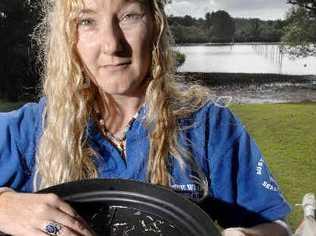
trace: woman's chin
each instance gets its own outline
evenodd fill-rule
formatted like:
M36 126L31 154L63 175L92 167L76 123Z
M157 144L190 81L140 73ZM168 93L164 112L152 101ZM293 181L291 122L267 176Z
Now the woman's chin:
M97 82L100 89L104 92L111 95L116 96L114 95L121 96L133 96L137 95L142 96L145 94L146 88L144 85L142 76L136 76L133 74L115 74L115 73L110 76L105 76L101 78L103 79L97 79Z
M136 86L126 85L122 85L122 83L117 84L119 85L112 85L106 84L102 86L102 84L100 87L103 92L110 95L115 96L134 96L134 94L140 94L145 92L140 92L140 89L136 88L134 87Z

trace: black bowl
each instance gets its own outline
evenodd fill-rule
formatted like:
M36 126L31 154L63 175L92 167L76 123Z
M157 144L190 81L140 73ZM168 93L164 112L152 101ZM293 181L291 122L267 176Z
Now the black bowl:
M69 203L89 224L98 235L115 236L123 235L130 236L155 235L186 236L219 236L219 232L209 216L200 208L196 204L174 192L164 187L128 180L113 180L96 179L92 180L78 181L54 186L48 188L40 191L40 193L55 193Z

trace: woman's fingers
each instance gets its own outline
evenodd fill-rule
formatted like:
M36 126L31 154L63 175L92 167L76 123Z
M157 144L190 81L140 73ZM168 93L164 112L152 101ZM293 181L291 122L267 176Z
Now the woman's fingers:
M87 226L89 226L88 225L84 219L67 203L60 198L55 194L48 194L48 198L49 200L48 204L49 204L53 207L54 207L62 211L76 219L80 222Z
M14 235L17 236L48 236L46 232L45 234L42 230L36 229L31 229L28 233L24 232L18 235Z
M51 209L45 209L44 205L44 212L49 212L49 215L44 214L44 219L48 219L51 222L55 222L61 225L61 235L74 235L91 236L92 234L88 228L88 225L84 221L70 205L65 202L55 194L47 194L46 197L47 205L45 206ZM65 234L63 233L65 230Z
M221 235L224 236L245 236L247 235L243 232L242 228L236 227L231 227L233 228L228 228L222 231Z
M77 219L61 211L56 208L52 208L50 212L50 214L48 222L44 222L44 226L50 223L51 222L56 222L61 225L62 230L61 231L65 230L68 232L70 229L72 232L72 234L77 233L76 235L90 236L93 235L86 226ZM61 232L61 235L69 235L67 234L62 234Z
M18 229L20 230L15 231L12 235L17 236L48 236L48 234L43 231L44 230L33 228L24 228L24 230ZM6 233L5 235L7 235Z
M42 232L46 234L46 236L49 235L69 236L80 236L87 235L78 232L67 226L60 223L55 222L51 222L47 221L47 222L43 224L42 231ZM49 234L50 233L52 234Z
M63 211L69 215L73 217L79 216L78 215L72 207L55 194L49 193L51 194L47 194L46 193L47 197L48 204L52 206L53 207L61 209Z
M89 226L85 220L72 208L69 204L63 201L59 201L56 205L57 208L62 211L76 219L86 227L89 228Z
M57 223L61 226L59 235L62 236L66 235L87 236L91 236L95 234L93 232L89 227L69 204L65 202L55 194L38 194L12 193L1 196L0 213L0 222L1 230L9 235L38 236L47 236L45 228L49 223ZM54 227L49 229L54 230Z

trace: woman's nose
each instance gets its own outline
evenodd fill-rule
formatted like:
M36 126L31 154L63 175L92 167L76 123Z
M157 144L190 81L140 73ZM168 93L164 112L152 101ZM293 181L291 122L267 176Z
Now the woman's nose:
M102 28L104 29L101 30L101 39L102 53L112 55L122 51L123 49L123 35L121 30L119 26L114 23L112 23Z

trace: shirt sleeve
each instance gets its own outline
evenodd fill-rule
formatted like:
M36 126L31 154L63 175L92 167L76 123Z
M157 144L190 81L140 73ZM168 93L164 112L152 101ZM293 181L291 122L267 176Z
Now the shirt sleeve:
M290 213L290 208L280 191L279 187L268 168L266 163L257 145L237 118L226 108L216 108L212 117L209 121L209 136L208 145L210 146L208 156L210 171L211 193L212 197L211 204L211 211L212 217L218 221L224 227L233 227L237 226L244 227L250 227L261 223L274 221L279 219L283 219Z
M0 183L0 187L9 187L17 190L21 190L29 179L32 174L32 170L35 162L34 158L35 154L36 138L41 122L41 114L40 110L43 105L43 100L39 103L29 103L17 110L6 113L0 113Z

